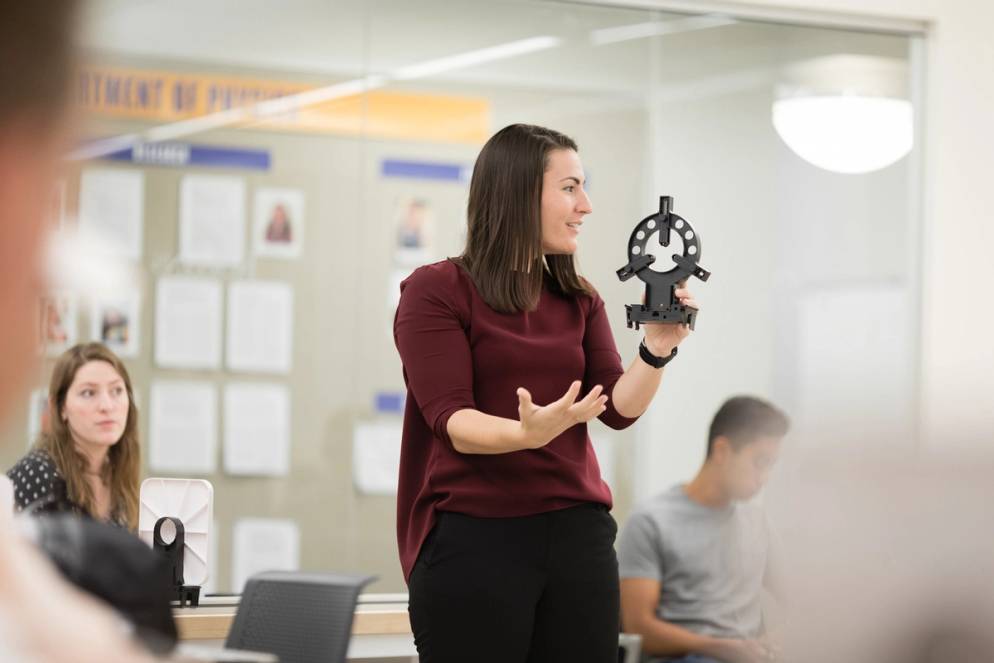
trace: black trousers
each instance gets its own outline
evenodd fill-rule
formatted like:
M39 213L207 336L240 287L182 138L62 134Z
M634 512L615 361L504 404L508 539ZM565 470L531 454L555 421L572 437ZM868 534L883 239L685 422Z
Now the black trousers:
M603 505L588 504L557 511L518 518L477 518L450 512L440 512L438 520L422 547L409 581L409 614L421 663L616 663L618 659L619 589L617 558L613 547L618 525Z

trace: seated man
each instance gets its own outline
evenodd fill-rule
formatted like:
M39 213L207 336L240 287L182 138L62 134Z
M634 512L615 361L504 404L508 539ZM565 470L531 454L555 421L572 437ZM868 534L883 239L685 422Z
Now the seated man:
M655 661L679 659L686 662L705 663L713 660L740 663L768 660L772 656L762 640L761 591L768 578L770 531L761 505L749 501L763 487L789 425L783 412L756 397L738 396L723 404L713 419L709 432L707 458L695 478L688 484L673 487L638 507L625 526L618 545L623 630L643 636L642 650Z

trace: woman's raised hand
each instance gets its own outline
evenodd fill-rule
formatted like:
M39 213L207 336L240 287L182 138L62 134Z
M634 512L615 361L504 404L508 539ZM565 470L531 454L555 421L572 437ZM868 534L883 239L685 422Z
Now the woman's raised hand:
M559 399L545 406L535 405L528 390L521 388L516 389L520 404L518 409L522 438L522 447L532 449L542 447L573 425L589 421L606 410L607 395L602 395L603 387L597 384L582 400L577 401L582 384L578 379L572 383L566 393Z
M667 357L690 333L689 326L684 324L661 323L643 322L646 345L652 354L661 357ZM700 306L683 282L674 292L680 303L699 310Z

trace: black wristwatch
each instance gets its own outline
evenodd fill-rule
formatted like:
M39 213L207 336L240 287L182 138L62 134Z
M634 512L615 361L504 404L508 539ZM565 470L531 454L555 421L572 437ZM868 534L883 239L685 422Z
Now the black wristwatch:
M647 347L644 338L643 339L639 347L639 353L642 360L651 366L658 369L663 367L673 359L677 354L678 348L674 347L671 353L665 357L659 357L653 354Z

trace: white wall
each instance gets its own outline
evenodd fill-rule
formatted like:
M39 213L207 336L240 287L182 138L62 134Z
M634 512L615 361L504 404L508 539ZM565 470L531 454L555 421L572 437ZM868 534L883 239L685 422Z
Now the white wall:
M776 224L773 215L764 213L770 208L776 145L768 136L756 136L756 127L765 127L769 106L768 85L758 89L699 100L664 104L655 108L657 126L655 136L657 193L674 195L674 211L687 219L702 238L701 265L713 273L707 284L693 279L688 285L703 306L697 328L666 373L661 391L639 425L635 468L637 497L644 498L672 484L690 479L704 458L709 420L725 398L741 392L771 397L774 352L771 320L777 319L773 284L776 247L771 242ZM630 303L637 303L638 288L628 287Z
M805 163L779 140L769 119L777 71L792 62L833 52L859 52L907 58L910 39L751 23L739 24L695 51L696 59L707 60L720 77L703 75L692 90L663 85L651 104L655 161L650 191L675 195L675 211L690 220L703 238L702 264L714 274L707 283L690 282L703 308L698 327L666 374L663 390L637 428L635 497L642 498L693 476L704 456L708 426L718 406L731 395L750 394L768 398L788 412L794 422L793 447L835 446L845 433L875 434L874 444L912 448L913 436L904 422L912 416L914 371L894 371L916 363L916 324L909 318L918 294L908 247L917 244L917 229L908 202L916 154L880 171L854 177L830 173Z
M990 447L994 432L994 311L990 304L989 288L994 285L994 260L991 255L994 237L989 196L994 163L994 4L976 0L765 0L761 3L731 1L729 5L773 7L928 20L926 79L924 202L925 243L923 264L922 423L926 446L939 449Z

